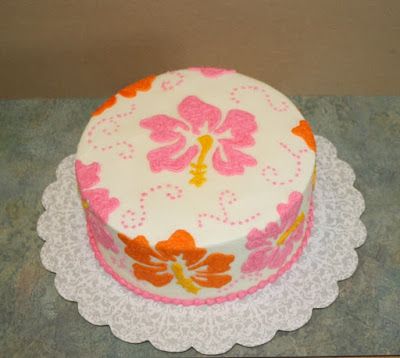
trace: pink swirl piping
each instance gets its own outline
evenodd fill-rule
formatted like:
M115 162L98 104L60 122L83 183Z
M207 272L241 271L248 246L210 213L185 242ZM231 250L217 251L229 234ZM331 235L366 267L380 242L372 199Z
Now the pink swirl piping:
M264 280L260 281L257 285L253 286L246 290L238 291L225 296L203 299L181 299L162 296L148 292L139 288L128 282L113 271L109 264L105 261L96 244L96 242L92 234L91 229L87 226L89 241L96 258L105 271L113 277L119 283L135 293L147 299L151 299L158 302L187 306L192 306L209 305L231 301L237 299L241 299L265 287L266 285L274 282L292 267L294 263L298 260L307 244L310 236L314 221L314 207L312 198L311 197L310 207L307 219L307 225L302 243L290 260L275 273Z

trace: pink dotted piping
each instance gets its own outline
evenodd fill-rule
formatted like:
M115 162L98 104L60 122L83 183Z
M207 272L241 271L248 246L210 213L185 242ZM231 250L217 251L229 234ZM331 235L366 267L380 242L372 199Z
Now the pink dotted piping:
M221 210L222 216L213 214L206 213L202 213L198 214L198 226L199 228L203 227L203 220L206 219L213 220L229 226L244 225L249 223L254 220L262 214L258 212L253 215L241 220L230 220L226 208L226 204L233 205L237 200L236 194L229 190L225 190L220 193L218 199L218 204Z
M243 91L252 91L258 93L260 93L267 103L269 107L278 112L284 112L288 110L289 108L289 103L286 101L281 101L280 105L275 105L270 96L265 88L260 88L259 86L255 85L241 85L243 86L236 87L231 90L230 95L230 99L237 104L241 104L241 100L238 97L239 93Z
M255 272L245 273L241 273L241 276L240 274L239 279L258 280L262 278L262 271L253 271Z
M274 186L284 186L293 183L296 178L300 177L302 168L302 156L309 151L306 149L302 149L297 152L292 151L285 143L279 142L280 146L289 153L290 157L291 155L295 161L295 171L293 177L292 177L285 181L278 181L278 173L277 169L269 165L267 165L262 169L261 174L267 182L269 182ZM268 172L272 172L270 176L267 176Z
M111 144L103 146L96 144L95 137L100 133L106 136L112 136L119 131L120 127L119 120L124 119L129 116L133 114L134 110L136 109L134 104L133 104L130 111L103 118L96 120L94 124L89 128L87 135L87 143L92 149L99 150L103 152L107 152L114 149L118 150L117 154L121 159L128 160L133 158L134 149L132 144L124 140Z
M179 86L183 83L185 76L185 75L178 71L172 71L174 72L169 72L168 75L172 76L176 79L174 80L166 80L162 81L161 85L161 89L164 91L170 91Z
M105 271L113 277L118 282L129 290L147 299L151 299L158 302L187 306L192 306L209 305L231 301L237 299L241 299L265 287L266 285L274 282L292 267L294 263L298 260L307 244L312 230L314 219L314 208L312 199L311 198L309 213L307 219L307 225L302 243L290 260L275 273L266 279L261 281L256 285L248 289L232 293L228 295L205 299L181 299L162 296L148 292L137 287L127 281L121 277L115 272L113 270L105 260L99 250L90 228L91 227L87 227L89 239L92 249L96 258Z
M159 185L152 187L146 191L142 192L140 195L139 203L140 211L140 215L138 219L136 218L136 214L133 210L129 209L125 211L122 215L121 225L126 229L135 229L139 227L143 226L147 218L146 205L146 201L149 196L156 191L167 190L165 194L168 199L173 200L178 199L182 197L183 190L178 186L170 184L166 184L164 185ZM172 188L174 192L170 192Z

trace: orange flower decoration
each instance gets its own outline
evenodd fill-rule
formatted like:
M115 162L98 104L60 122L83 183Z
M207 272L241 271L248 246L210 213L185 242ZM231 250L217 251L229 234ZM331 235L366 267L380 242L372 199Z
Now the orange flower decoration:
M150 90L152 83L156 77L157 76L151 75L132 84L120 90L118 93L123 96L128 98L132 98L136 96L138 90L144 92Z
M105 111L107 109L112 107L116 102L116 96L113 96L109 98L93 112L92 115L95 116L99 115Z
M307 145L312 151L316 152L316 144L314 136L311 128L309 124L306 120L301 120L298 126L292 129L292 133L300 137L305 141Z
M136 261L132 266L134 275L140 280L145 280L157 287L161 287L167 285L175 278L177 284L181 286L190 293L197 294L201 287L218 288L223 286L230 282L232 277L225 273L230 269L230 265L234 259L234 255L227 255L219 253L213 253L207 256L207 249L196 247L193 237L187 232L183 230L177 230L172 234L168 240L159 242L155 245L155 249L151 248L147 239L143 236L138 236L132 240L122 233L117 234L126 246L125 251L132 259Z
M151 75L132 84L122 89L117 93L121 95L128 98L132 98L136 96L138 91L144 92L150 90L152 83L157 76ZM102 105L95 110L92 114L94 116L100 115L102 113L107 109L112 107L117 101L117 96L112 96L105 101Z

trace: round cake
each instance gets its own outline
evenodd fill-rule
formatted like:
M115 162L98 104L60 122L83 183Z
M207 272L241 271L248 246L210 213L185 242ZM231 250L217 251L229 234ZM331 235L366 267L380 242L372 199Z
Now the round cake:
M187 305L214 304L243 297L276 280L288 270L300 256L308 240L313 220L312 194L315 181L315 165L316 143L310 126L290 100L276 90L264 83L231 70L197 67L147 77L124 88L104 102L93 114L80 140L75 163L77 181L86 219L90 244L100 264L118 282L137 294L163 302Z

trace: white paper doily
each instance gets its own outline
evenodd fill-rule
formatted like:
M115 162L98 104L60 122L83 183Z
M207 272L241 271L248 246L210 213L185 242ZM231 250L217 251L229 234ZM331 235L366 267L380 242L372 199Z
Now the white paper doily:
M37 229L39 235L45 242L40 254L43 264L48 270L56 273L55 284L58 291L65 299L78 302L79 313L88 321L97 325L109 325L115 336L127 342L138 343L148 340L158 349L168 351L184 351L192 347L203 354L216 354L225 352L237 343L246 346L254 346L269 342L278 330L292 331L302 326L311 318L312 308L325 308L338 297L338 281L351 277L356 268L358 259L355 249L365 241L367 230L359 218L364 209L364 198L353 186L355 175L350 166L337 158L335 147L324 137L317 136L318 151L317 158L318 178L314 196L315 204L314 227L308 244L298 262L286 273L273 284L243 299L210 306L186 307L159 303L137 296L123 287L104 272L96 260L89 244L83 212L77 190L74 173L74 155L64 158L57 170L57 181L48 186L43 195L42 201L46 210L39 219Z

